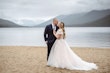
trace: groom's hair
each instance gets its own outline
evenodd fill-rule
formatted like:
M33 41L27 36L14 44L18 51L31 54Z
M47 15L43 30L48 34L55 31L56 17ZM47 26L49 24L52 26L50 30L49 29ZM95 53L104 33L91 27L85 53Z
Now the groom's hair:
M58 19L56 18L54 18L53 21L58 21Z
M53 24L57 25L58 23L58 19L56 18L53 19Z

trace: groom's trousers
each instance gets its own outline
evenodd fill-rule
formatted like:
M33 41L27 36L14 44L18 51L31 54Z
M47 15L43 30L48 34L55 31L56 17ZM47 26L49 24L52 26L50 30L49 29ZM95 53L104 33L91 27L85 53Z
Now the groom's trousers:
M50 54L51 49L53 45L53 43L47 43L47 48L48 46L47 53L47 62Z

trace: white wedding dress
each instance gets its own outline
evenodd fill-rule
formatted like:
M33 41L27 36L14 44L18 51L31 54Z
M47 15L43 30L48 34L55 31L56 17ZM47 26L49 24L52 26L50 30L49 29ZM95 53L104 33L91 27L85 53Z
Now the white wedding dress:
M63 33L62 29L59 29L56 34L62 34L61 38L60 39L56 39L55 43L54 43L49 56L47 64L49 66L60 68L64 68L72 70L86 70L97 69L97 68L96 64L87 62L83 60L77 55L73 52L67 43L63 38Z

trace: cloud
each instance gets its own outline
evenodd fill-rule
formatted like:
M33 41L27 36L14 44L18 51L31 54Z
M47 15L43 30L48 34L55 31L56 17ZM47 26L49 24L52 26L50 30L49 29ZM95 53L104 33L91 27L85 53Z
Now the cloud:
M48 19L59 15L62 14L76 13L89 11L94 10L106 9L110 8L110 1L108 0L0 0L0 18L4 18L9 19L15 21L13 20L28 19L32 19L37 21L38 18L38 22L40 18L42 22L43 19L44 20L48 20Z

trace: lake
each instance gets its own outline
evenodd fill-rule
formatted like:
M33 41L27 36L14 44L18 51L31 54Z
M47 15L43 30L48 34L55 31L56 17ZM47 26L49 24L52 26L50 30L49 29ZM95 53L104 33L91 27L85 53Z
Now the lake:
M110 48L110 27L67 27L66 29L65 27L66 33L66 39L65 39L70 46L73 47L99 47ZM45 44L43 36L44 28L0 28L0 46L46 46L46 44Z

